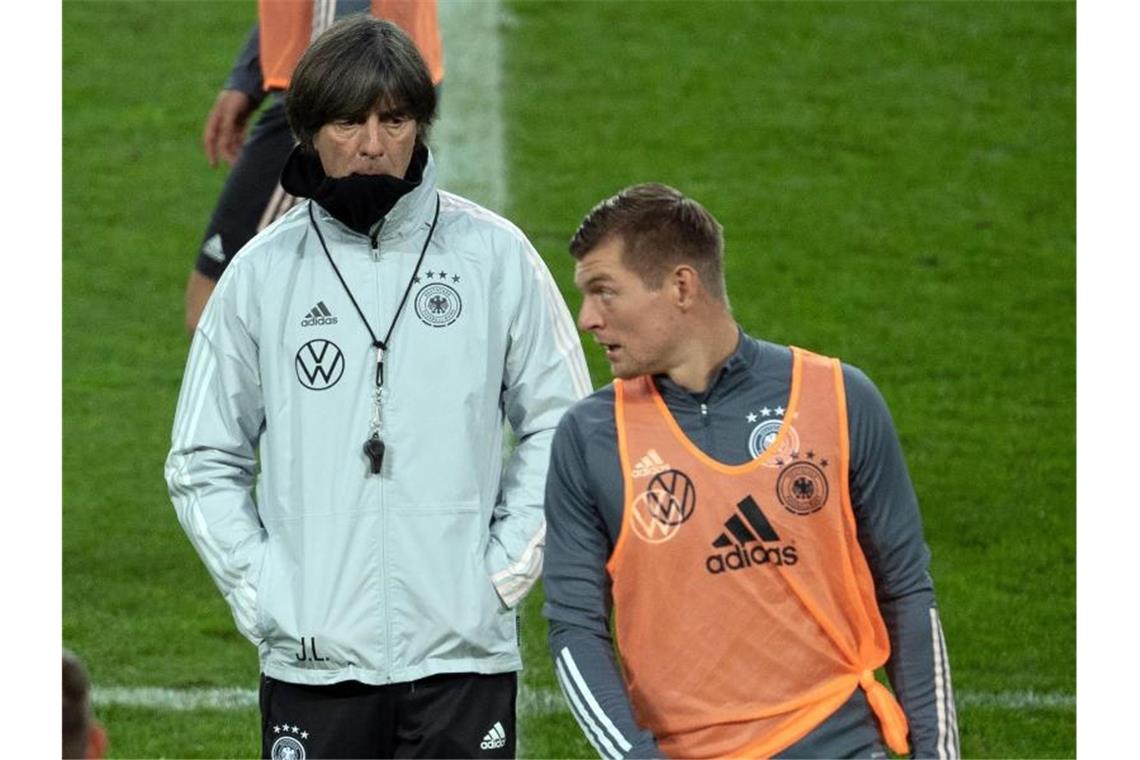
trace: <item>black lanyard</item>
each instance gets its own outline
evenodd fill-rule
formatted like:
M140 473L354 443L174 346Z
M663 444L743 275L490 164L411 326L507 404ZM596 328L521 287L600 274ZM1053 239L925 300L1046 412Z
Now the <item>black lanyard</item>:
M392 332L406 302L413 284L416 280L425 254L433 235L438 219L440 207L440 200L437 192L434 216L428 233L421 250L414 270L383 340L379 339L361 309L352 292L334 262L313 215L311 200L308 209L310 220L330 264L372 339L372 345L377 351L376 387L383 386L383 362L384 352L388 350Z
M384 352L388 350L395 325L409 296L411 288L418 278L418 273L437 224L440 208L440 199L437 193L434 215L417 262L383 340L378 338L332 258L314 217L311 200L308 208L309 218L328 260L371 338L373 347L377 350L377 360L375 381L376 395L374 402L374 419L370 436L365 441L363 451L370 463L371 474L379 474L382 468L385 446L380 437L380 419L381 389L383 385L383 370Z

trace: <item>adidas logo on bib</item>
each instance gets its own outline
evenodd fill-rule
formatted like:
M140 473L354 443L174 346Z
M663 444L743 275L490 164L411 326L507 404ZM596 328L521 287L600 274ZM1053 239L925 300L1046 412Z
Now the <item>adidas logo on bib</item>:
M729 550L725 552L708 555L705 565L707 572L714 575L756 566L792 566L798 562L799 557L795 546L782 545L781 538L750 494L736 505L740 513L733 514L724 524L726 529L712 543L713 548Z
M652 476L671 468L668 464L664 462L659 453L654 449L650 449L648 453L644 456L634 465L632 472L632 478L642 478Z

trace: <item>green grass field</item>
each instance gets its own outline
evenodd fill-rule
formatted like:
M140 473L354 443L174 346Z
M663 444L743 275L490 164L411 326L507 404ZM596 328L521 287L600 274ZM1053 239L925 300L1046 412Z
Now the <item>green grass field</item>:
M592 204L630 183L659 179L704 202L726 228L729 292L738 321L752 334L840 356L869 373L890 404L920 497L957 692L963 754L972 757L1070 757L1076 754L1076 518L1075 4L1071 3L509 2L501 29L510 217L532 238L576 310L567 240ZM63 12L63 339L63 643L84 656L100 689L254 687L258 664L174 518L161 470L188 343L182 327L182 293L196 247L224 174L207 168L198 143L202 120L255 13L253 2L68 2ZM245 757L258 753L255 707L177 709L103 701L98 708L116 757ZM569 713L557 706L537 588L524 608L524 686L537 698L523 707L522 753L530 757L594 757ZM608 381L607 366L590 340L585 345L596 386Z

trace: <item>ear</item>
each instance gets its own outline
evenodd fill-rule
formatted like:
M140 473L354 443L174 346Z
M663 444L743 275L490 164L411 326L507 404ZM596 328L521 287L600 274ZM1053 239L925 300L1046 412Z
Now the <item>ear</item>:
M88 731L87 758L97 760L105 757L108 747L109 741L105 730L99 722L93 720Z
M675 267L670 276L670 281L676 305L683 311L688 311L696 304L702 285L698 274L691 266L682 264Z

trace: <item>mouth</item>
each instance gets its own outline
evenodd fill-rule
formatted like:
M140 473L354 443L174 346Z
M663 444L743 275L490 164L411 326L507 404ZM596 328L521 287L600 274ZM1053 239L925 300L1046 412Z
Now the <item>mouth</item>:
M613 361L622 347L618 344L607 343L600 341L597 342L604 350L607 360Z

